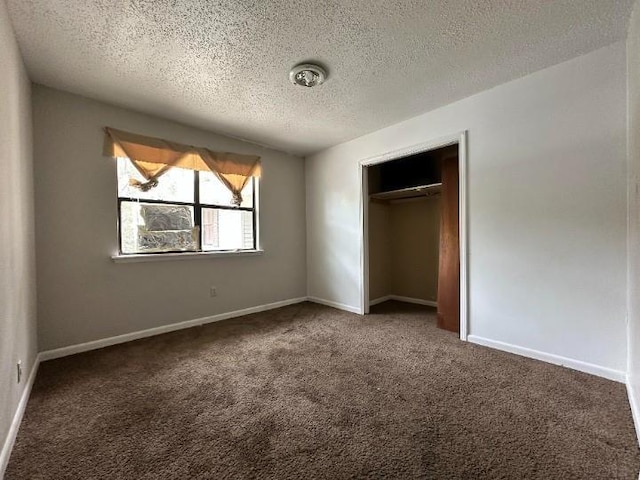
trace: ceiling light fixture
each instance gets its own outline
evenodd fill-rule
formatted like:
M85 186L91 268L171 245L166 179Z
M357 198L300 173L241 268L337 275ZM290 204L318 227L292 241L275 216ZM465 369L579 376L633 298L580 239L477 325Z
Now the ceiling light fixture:
M290 80L293 84L305 87L313 87L322 84L325 80L327 76L326 71L320 66L313 64L300 64L294 67L293 67L289 75Z

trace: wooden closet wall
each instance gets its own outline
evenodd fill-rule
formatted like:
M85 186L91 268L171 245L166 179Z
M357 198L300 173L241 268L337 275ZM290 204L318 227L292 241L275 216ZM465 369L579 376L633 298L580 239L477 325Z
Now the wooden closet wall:
M442 185L441 196L440 248L439 258L437 324L439 328L459 333L460 272L459 227L459 191L458 160L457 156L440 160Z

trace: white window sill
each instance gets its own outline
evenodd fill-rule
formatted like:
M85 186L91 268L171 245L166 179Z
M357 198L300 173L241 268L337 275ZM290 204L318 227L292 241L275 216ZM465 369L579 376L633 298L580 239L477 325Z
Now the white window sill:
M116 263L127 263L150 262L161 261L182 260L211 258L235 257L256 256L264 254L264 250L240 250L238 251L223 251L201 252L187 252L165 253L137 254L114 255L110 258Z

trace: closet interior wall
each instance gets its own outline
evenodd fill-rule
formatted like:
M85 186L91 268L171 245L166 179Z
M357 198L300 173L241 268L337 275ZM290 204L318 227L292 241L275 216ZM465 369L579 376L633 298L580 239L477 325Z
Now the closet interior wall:
M369 274L369 298L372 303L389 296L403 297L435 304L438 296L440 237L442 203L440 193L441 172L443 159L457 154L457 145L455 145L375 165L367 169L369 200L368 216Z
M430 197L421 197L414 199L400 200L389 203L389 231L393 233L390 240L390 263L391 295L394 295L433 302L437 301L440 230L440 194Z
M370 199L369 210L369 288L371 301L392 295L427 301L436 303L437 296L439 251L440 216L440 195L385 202Z

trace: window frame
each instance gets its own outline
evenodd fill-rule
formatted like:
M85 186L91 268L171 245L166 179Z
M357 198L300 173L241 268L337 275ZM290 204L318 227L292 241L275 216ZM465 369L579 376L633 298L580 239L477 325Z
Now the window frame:
M178 254L186 254L190 255L199 254L214 255L218 253L222 254L245 253L258 251L258 221L257 217L258 207L258 177L251 177L253 207L247 207L204 203L200 203L200 172L196 170L191 170L194 176L194 202L171 201L165 200L150 200L132 197L121 197L118 182L118 168L116 164L117 210L118 257L127 257L147 255L161 255L170 254L174 256ZM124 253L122 247L122 230L121 226L122 220L122 202L131 202L149 204L184 206L193 207L194 227L198 227L198 248L194 250L189 250L143 251ZM203 250L203 237L202 208L209 209L240 211L248 211L252 212L253 243L252 248Z

